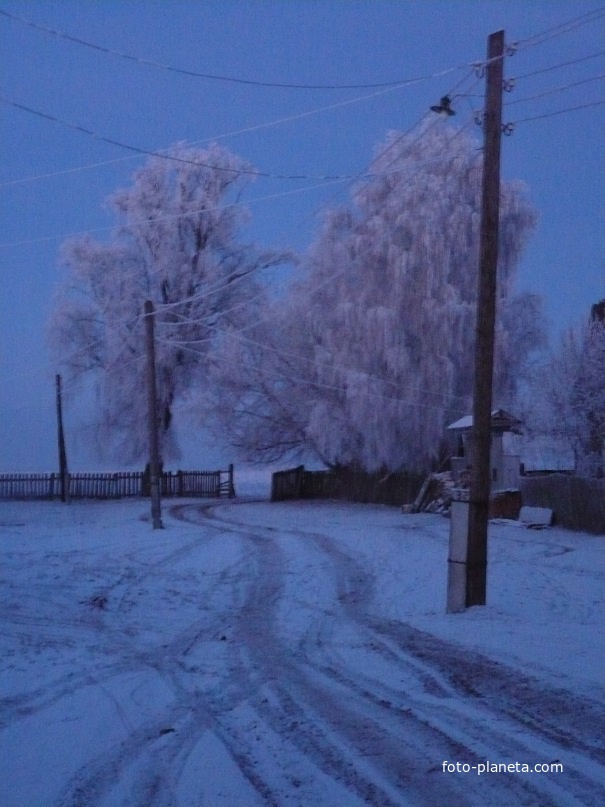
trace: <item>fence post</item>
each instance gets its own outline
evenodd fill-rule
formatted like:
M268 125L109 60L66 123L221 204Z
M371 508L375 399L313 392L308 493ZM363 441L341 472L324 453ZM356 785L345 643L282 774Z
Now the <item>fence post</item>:
M297 474L295 487L296 493L296 498L299 499L303 498L303 490L304 478L305 470L304 465L300 465L297 469Z
M228 498L235 498L234 477L234 466L231 462L228 467Z
M271 476L271 488L270 501L277 501L277 472L273 472Z

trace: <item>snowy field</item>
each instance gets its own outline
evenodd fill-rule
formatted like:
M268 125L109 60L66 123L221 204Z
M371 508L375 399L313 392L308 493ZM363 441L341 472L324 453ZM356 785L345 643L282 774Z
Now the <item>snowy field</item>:
M578 805L605 805L604 728L604 659L605 538L555 529L532 531L508 522L490 525L489 605L455 615L445 615L449 521L437 515L403 515L395 508L311 502L273 504L241 500L164 502L164 531L151 530L145 501L0 504L2 636L1 672L0 803L3 807L194 807L457 805ZM517 766L517 770L485 771L494 764ZM532 771L543 763L563 770Z

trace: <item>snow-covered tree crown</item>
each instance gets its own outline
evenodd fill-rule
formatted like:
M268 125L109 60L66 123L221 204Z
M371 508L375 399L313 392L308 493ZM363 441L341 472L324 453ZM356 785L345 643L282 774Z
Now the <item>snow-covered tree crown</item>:
M157 364L163 456L166 460L177 452L171 427L175 401L197 380L220 328L239 325L255 314L263 293L255 276L256 270L281 262L285 256L263 252L239 239L248 215L237 200L250 176L240 173L251 167L223 147L213 145L204 150L178 146L171 151L172 160L153 157L134 174L132 184L108 199L120 222L109 242L103 244L87 236L64 243L60 257L69 275L59 294L50 331L58 359L72 374L96 370L102 415L100 421L104 444L114 446L118 455L127 460L140 460L146 456L143 325L141 315L145 299L156 305Z
M224 424L236 433L238 444L250 455L258 451L272 458L280 454L280 446L310 448L326 463L353 465L369 470L425 467L436 453L447 421L470 412L479 248L482 154L473 138L438 122L413 136L391 133L371 164L372 179L355 188L351 204L326 214L320 233L303 261L303 273L270 326L256 329L254 347L235 336L230 349L241 367L252 366L255 379L263 378L263 394L242 371L242 383L230 382L232 418ZM535 296L514 294L515 269L536 217L520 182L502 183L498 277L498 323L495 391L501 405L512 396L519 367L541 339L539 301Z

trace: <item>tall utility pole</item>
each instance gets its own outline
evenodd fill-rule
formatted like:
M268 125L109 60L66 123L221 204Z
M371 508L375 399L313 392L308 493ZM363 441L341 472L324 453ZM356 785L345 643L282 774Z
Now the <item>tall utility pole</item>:
M64 432L63 424L62 405L61 374L56 374L56 404L57 418L58 440L58 448L61 488L60 498L63 503L67 500L67 491L68 471Z
M469 506L466 590L466 606L484 605L486 601L487 555L487 535L491 478L490 454L493 368L499 227L500 169L500 150L502 127L502 113L504 30L490 34L488 40L484 121L484 140L479 278L476 329L473 413L473 450Z
M149 457L151 503L151 515L153 529L162 529L159 468L158 412L157 399L154 324L154 310L153 303L149 300L144 303L144 314L146 338L147 366L147 391L148 413Z

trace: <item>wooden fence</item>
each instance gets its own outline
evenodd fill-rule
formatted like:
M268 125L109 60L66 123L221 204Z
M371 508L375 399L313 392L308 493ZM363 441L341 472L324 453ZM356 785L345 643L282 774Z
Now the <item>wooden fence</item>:
M520 487L523 505L549 508L554 512L555 524L571 529L605 535L605 479L585 478L564 474L520 476Z
M112 499L150 495L148 475L143 472L122 472L118 473L80 473L68 474L65 481L65 494L68 499ZM161 495L165 497L214 497L227 496L232 498L235 494L233 465L227 471L179 471L162 473L160 480ZM62 476L56 472L47 474L0 474L0 500L56 499L60 497L62 492Z
M292 499L310 499L314 498L333 499L342 499L355 502L387 504L397 506L415 501L425 476L409 473L371 474L343 469L332 471L308 471L302 466L277 472L272 475L271 500L276 501Z
M278 501L302 498L302 483L304 471L304 465L294 468L272 473L271 492L271 501Z

